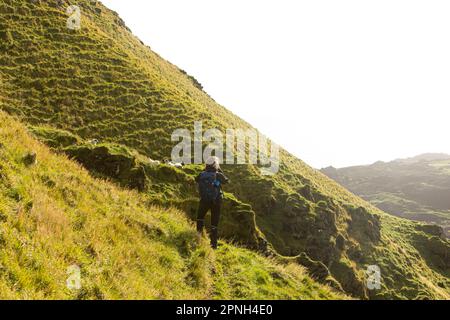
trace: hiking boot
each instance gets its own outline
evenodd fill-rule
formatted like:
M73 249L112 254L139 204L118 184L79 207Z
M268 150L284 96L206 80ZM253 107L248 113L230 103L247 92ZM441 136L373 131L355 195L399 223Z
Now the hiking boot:
M211 232L211 246L214 250L217 249L218 245L218 231L217 227L212 227Z
M197 231L200 235L201 234L203 233L204 223L204 219L198 219L197 222Z

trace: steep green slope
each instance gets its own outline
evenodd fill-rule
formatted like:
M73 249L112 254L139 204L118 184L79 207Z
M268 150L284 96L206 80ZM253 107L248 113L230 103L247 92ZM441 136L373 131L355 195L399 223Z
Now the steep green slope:
M32 139L23 127L4 114L0 114L0 299L211 299L215 298L248 299L340 299L345 297L312 280L300 266L274 258L270 259L225 243L218 252L212 252L205 239L199 240L194 227L181 212L173 208L164 209L149 204L149 199L142 194L118 188L110 183L93 178L78 165L59 155L54 154L41 144ZM81 268L81 290L71 290L66 287L67 271L72 264Z
M194 121L202 120L205 128L250 128L250 126L218 104L199 88L198 83L175 66L158 56L131 34L119 17L96 1L45 1L3 0L0 4L0 107L27 123L40 126L44 125L67 130L83 139L98 138L101 142L120 144L134 149L142 155L156 159L169 158L173 144L170 140L171 133L178 128L192 128ZM237 234L247 247L295 257L304 252L312 259L321 261L347 292L358 297L389 298L449 298L450 245L417 224L386 215L294 157L283 151L280 172L272 177L263 177L254 165L228 166L224 168L234 182L228 188L227 206L233 208L225 225L225 236L234 239ZM171 173L157 171L142 179L137 165L130 187L140 187L141 183L150 179L149 186L140 189L151 194L153 202L159 204L176 204L190 215L195 210L194 193L185 192L189 178L196 169L175 179ZM368 291L365 282L365 269L372 264L380 265L383 276L383 288L378 291ZM66 8L69 3L79 5L82 10L81 30L66 29ZM76 146L72 157L82 158ZM248 223L242 225L242 216Z
M394 215L418 221L437 224L443 228L446 235L450 237L450 156L439 154L425 154L414 158L397 160L390 162L378 162L372 165L343 168L339 169L331 168L324 168L322 172L379 208Z

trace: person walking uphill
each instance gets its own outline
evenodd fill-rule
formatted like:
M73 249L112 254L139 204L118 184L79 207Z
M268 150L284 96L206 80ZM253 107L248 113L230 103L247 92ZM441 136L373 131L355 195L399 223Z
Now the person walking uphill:
M200 234L203 232L205 217L208 211L211 211L211 245L213 249L217 249L218 235L218 228L220 217L221 206L223 197L223 193L221 189L221 185L228 183L229 179L223 174L219 164L219 158L215 157L210 157L206 162L206 170L199 174L196 180L199 189L200 197L199 205L197 215L197 230Z

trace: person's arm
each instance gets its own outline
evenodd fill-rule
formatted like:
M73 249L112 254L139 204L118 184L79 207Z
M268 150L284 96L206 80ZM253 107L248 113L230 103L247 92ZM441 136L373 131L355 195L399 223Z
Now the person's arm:
M229 180L222 172L218 172L217 176L219 180L221 183L222 184L226 184L230 181Z

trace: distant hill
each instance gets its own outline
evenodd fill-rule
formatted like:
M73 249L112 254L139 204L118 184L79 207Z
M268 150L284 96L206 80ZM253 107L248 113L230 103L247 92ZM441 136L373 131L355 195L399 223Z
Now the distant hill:
M201 249L196 255L188 223L175 224L175 207L190 219L195 215L197 196L193 176L201 170L201 166L188 166L180 170L165 165L149 168L148 159L162 160L170 157L173 146L171 135L175 129L193 127L194 121L203 121L204 129L252 129L251 125L214 101L194 78L161 57L132 34L118 14L94 0L49 1L39 0L1 0L0 8L0 108L29 128L34 137L53 149L61 158L46 158L62 161L63 154L80 163L93 177L105 179L138 193L129 200L139 219L153 219L150 227L140 220L129 225L126 220L133 215L125 200L116 202L129 194L111 191L111 184L101 184L92 192L84 192L72 169L74 165L64 161L54 168L38 155L38 160L45 166L11 173L11 184L5 184L5 199L12 201L5 230L7 246L0 244L0 257L6 259L0 264L1 294L6 287L12 296L23 297L29 292L39 292L32 297L49 296L61 289L48 277L47 268L62 275L67 263L83 263L91 268L91 276L103 284L99 297L123 297L128 293L122 286L116 296L108 286L115 273L133 282L128 297L157 296L176 298L183 295L173 287L173 276L186 281L186 269L194 272L194 280L185 282L181 289L192 298L215 297L210 290L222 290L232 298L285 297L284 288L296 287L299 282L280 277L268 260L260 260L261 255L289 260L318 282L331 285L353 297L365 299L448 299L450 295L450 242L440 238L436 228L386 214L282 149L280 172L273 176L263 176L256 165L230 165L222 167L233 181L226 189L220 238L252 251L230 257L227 264L213 263L214 272L230 276L212 287L203 284L192 291L197 277L211 282L210 273L197 272L197 267L208 260ZM366 269L373 264L380 267L383 277L380 290L368 290ZM81 30L67 29L69 3L81 8ZM157 263L157 279L164 279L163 266L167 264L168 281L149 286L147 262ZM48 204L58 208L57 213L26 215L35 205L42 209L41 199L56 198ZM75 242L72 246L46 246L40 236L53 238L54 227L62 239ZM119 256L128 252L128 241L138 246L119 262L128 261L112 269L116 261L106 258L108 250ZM2 165L23 170L18 152L13 159L4 159ZM4 119L4 130L9 144L17 138ZM91 191L97 183L83 173L86 190ZM24 251L24 244L36 244L38 249ZM161 250L165 254L148 257L146 249L150 252ZM289 298L302 297L299 285L298 294L290 290ZM32 279L26 273L27 267L37 271ZM159 244L150 243L155 234L161 236ZM114 211L125 212L126 218L113 216ZM91 248L87 242L92 237L98 246ZM268 268L248 268L262 262ZM93 139L100 140L97 146L85 142ZM13 214L20 205L24 215ZM124 247L108 246L118 240ZM28 187L35 183L38 196ZM62 256L66 260L53 260L54 256ZM141 228L137 236L132 236L137 228ZM171 231L176 239L166 237ZM305 119L319 123L321 119ZM164 225L155 231L152 226ZM55 264L45 264L46 258Z
M359 166L337 169L331 167L322 169L322 172L347 188L354 193L367 200L382 210L397 216L413 220L440 225L444 230L446 236L450 237L450 155L429 153L406 159L398 159L388 163L380 162L366 166Z
M450 155L443 153L426 153L410 158L402 159L398 159L394 160L395 162L410 163L414 163L423 161L427 161L429 162L433 161L446 160L450 160Z

